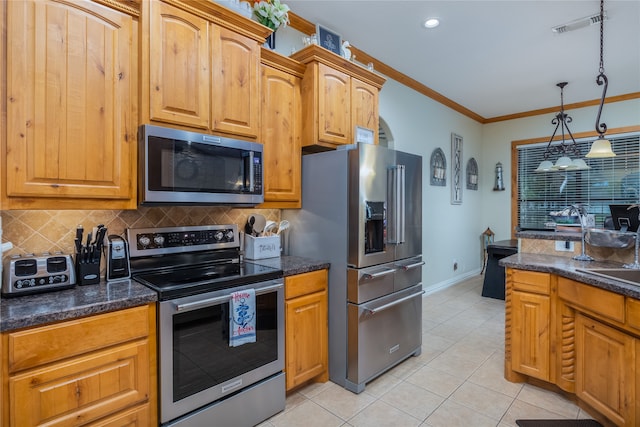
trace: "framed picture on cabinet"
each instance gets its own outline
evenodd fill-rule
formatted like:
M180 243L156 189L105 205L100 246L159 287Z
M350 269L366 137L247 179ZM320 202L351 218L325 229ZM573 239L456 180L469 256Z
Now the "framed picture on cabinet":
M452 161L451 174L451 204L462 204L463 181L464 181L462 169L462 158L463 138L455 133L451 133L451 157Z
M318 24L316 26L316 32L319 45L324 48L338 55L341 55L342 38L341 35L336 32Z

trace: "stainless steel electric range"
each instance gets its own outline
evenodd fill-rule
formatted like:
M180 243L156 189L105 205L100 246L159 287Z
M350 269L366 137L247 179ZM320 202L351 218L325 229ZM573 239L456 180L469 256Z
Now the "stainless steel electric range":
M161 426L208 426L219 425L252 426L283 410L285 405L284 352L284 286L282 270L241 260L239 233L236 225L209 225L199 226L134 229L127 229L132 278L158 292L158 335L159 409ZM255 342L234 346L230 346L230 301L232 293L250 289L255 290Z

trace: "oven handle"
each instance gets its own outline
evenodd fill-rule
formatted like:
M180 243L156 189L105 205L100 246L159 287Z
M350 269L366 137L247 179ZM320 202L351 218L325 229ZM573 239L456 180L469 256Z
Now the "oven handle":
M219 304L231 300L231 294L218 297L210 298L204 300L181 304L174 304L175 312L183 312L207 307ZM274 285L268 286L261 288L255 289L255 294L258 295L269 293L284 287L284 283L279 283Z
M401 303L408 300L422 295L427 291L422 290L415 293L404 297L376 308L372 309L365 306L363 308L367 314L371 314L372 315Z

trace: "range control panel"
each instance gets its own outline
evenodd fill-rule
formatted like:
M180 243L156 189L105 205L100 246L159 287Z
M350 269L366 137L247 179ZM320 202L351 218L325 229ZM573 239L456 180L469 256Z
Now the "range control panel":
M135 229L127 229L127 238L129 245L131 257L167 254L186 252L239 247L238 225L232 225L215 225L157 228Z
M4 261L3 272L2 295L7 296L13 296L44 292L72 287L76 284L74 265L70 255L59 253L51 254L46 253L39 255L30 254L20 255L14 255Z

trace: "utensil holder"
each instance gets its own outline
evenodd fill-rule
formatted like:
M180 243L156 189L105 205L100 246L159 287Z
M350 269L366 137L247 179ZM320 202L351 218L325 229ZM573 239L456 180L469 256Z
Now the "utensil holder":
M100 258L92 262L80 262L80 258L77 253L75 259L75 264L77 281L78 285L83 285L100 284Z

